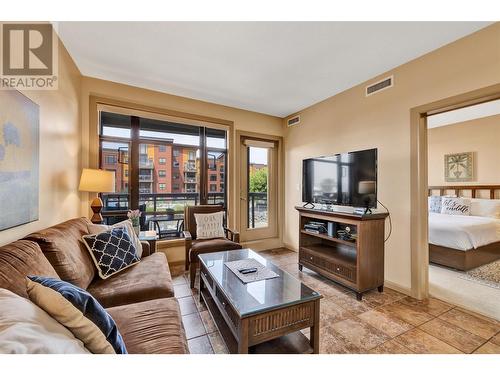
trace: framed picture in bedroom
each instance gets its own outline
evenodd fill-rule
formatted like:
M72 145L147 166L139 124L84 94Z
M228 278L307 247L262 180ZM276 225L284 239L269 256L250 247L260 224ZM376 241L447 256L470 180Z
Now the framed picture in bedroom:
M18 91L12 90L0 90L0 205L1 209L0 216L0 231L12 227L38 220L39 216L39 106Z
M462 182L473 181L474 177L474 152L463 152L461 153L449 154L444 156L444 165L445 181L450 182Z

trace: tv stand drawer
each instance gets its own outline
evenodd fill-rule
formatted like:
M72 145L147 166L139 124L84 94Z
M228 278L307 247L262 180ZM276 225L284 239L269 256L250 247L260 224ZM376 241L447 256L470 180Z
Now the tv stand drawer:
M316 254L306 248L301 248L299 252L299 260L309 263L326 271L356 284L356 266L348 266L338 261L333 257L329 258Z

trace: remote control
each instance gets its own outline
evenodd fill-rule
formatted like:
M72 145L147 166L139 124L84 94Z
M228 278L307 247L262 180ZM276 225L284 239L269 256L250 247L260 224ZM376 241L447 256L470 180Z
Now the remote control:
M243 274L247 274L257 272L257 268L255 267L251 267L253 268L249 268L239 269L238 271Z

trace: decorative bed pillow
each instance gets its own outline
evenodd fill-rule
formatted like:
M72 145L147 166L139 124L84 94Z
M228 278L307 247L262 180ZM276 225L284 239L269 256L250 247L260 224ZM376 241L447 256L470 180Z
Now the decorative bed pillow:
M428 199L428 211L430 212L437 213L441 213L442 203L442 197L440 196L429 196Z
M470 215L475 216L479 216L500 219L500 199L483 199L475 198L471 200L471 206Z
M197 239L204 239L221 238L225 237L223 225L224 211L219 211L219 212L207 214L194 214L197 228L196 233Z
M461 215L470 216L470 211L471 203L470 199L462 198L452 198L444 197L442 200L442 204L441 213L451 215Z
M0 288L0 354L88 354L89 352L84 346L82 342L74 336L72 332L53 318L42 309L28 299L15 294L9 290Z
M136 251L137 256L140 260L142 256L142 244L133 227L131 220L128 219L112 225L90 224L88 226L89 234L98 234L111 229L119 227L125 227L130 238L134 244Z
M72 332L74 336L81 340L90 352L98 354L127 354L126 347L113 319L91 294L82 289L62 280L33 276L27 276L27 291L30 299L56 320Z
M136 249L132 240L131 240L125 227L117 227L100 233L95 235L85 235L82 238L98 270L99 275L103 280L131 266L139 261Z

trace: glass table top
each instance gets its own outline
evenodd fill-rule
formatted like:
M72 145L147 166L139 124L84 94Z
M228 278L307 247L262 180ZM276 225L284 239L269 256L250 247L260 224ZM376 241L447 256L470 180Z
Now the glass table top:
M298 303L321 298L320 294L306 286L302 282L264 258L257 253L249 249L227 251L199 255L200 260L238 313L242 317ZM224 263L249 258L253 258L279 275L279 277L244 284Z

